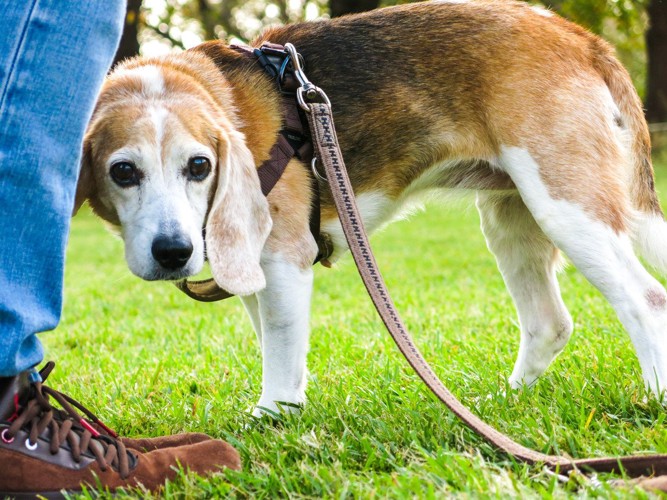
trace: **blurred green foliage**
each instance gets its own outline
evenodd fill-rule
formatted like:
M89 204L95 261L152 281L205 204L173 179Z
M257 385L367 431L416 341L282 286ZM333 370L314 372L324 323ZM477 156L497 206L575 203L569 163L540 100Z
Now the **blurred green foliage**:
M648 19L646 13L647 0L553 0L543 2L544 6L600 35L615 46L619 57L630 73L635 86L643 97L646 75L646 55L644 34L648 24Z

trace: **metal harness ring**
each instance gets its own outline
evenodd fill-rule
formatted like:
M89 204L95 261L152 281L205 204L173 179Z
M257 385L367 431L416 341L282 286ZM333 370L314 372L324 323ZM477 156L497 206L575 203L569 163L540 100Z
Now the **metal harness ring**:
M324 176L321 175L318 170L316 165L317 163L317 158L318 157L314 156L311 161L311 169L312 171L314 176L318 179L323 182L328 183L328 179Z

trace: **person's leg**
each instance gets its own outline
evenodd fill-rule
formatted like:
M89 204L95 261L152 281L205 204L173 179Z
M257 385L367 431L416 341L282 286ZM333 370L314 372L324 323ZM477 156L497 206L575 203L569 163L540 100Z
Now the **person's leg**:
M35 334L56 327L61 312L64 253L73 205L82 139L102 81L114 54L121 31L125 2L121 0L90 0L83 2L64 2L60 0L25 0L0 4L0 215L0 432L0 497L56 496L64 490L79 492L83 483L111 489L139 485L156 492L166 480L175 478L179 466L202 475L217 471L222 467L241 468L238 454L229 444L200 435L175 436L156 440L121 440L80 404L43 384L54 365L50 363L38 373L30 369L42 360L42 349ZM56 401L62 410L52 408Z
M64 2L60 0L24 0L4 3L0 10L0 208L0 339L0 376L11 376L34 366L42 360L43 352L36 333L53 329L57 325L61 311L64 256L80 159L80 145L102 81L110 65L120 37L125 6L124 0L91 0L83 2Z

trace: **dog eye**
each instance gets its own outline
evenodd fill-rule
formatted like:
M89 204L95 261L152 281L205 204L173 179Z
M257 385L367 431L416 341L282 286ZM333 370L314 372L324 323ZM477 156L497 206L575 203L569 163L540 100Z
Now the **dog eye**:
M211 164L207 157L194 157L189 160L188 167L188 177L193 180L197 181L201 181L207 177L211 170Z
M139 184L140 177L136 168L132 163L126 162L117 162L112 165L110 171L111 177L115 183L122 187L127 187L137 185Z

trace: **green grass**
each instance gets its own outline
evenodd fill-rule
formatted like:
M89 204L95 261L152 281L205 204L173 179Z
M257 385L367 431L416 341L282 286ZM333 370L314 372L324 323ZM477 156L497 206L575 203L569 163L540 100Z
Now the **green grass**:
M538 468L514 463L474 435L433 398L407 366L377 318L348 255L334 271L317 266L309 363L309 403L300 417L290 417L278 425L254 425L247 412L260 397L261 359L254 334L238 298L216 304L200 304L188 299L168 283L144 283L127 271L121 241L106 232L101 222L85 212L73 221L66 279L66 300L62 324L56 331L42 335L49 357L60 365L48 383L86 403L122 434L151 436L184 431L201 431L232 442L242 454L244 469L205 479L183 474L166 489L168 495L193 498L226 495L269 497L440 497L451 494L465 497L642 496L638 490L612 488L603 481L602 486L562 484ZM434 206L408 220L396 223L372 239L376 253L395 300L424 354L454 393L484 419L523 444L544 452L582 457L632 453L639 451L667 452L664 408L645 394L633 348L609 305L571 265L561 274L562 293L575 321L575 332L568 346L531 390L509 391L506 382L514 361L519 336L513 306L479 229L478 217L470 200L447 207ZM657 168L658 187L667 193L667 160Z

